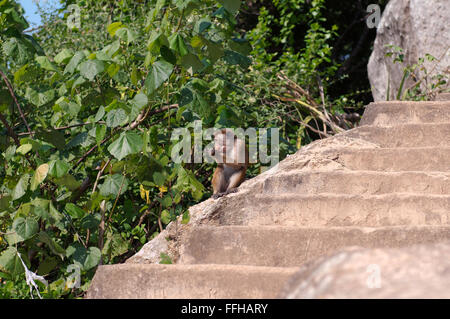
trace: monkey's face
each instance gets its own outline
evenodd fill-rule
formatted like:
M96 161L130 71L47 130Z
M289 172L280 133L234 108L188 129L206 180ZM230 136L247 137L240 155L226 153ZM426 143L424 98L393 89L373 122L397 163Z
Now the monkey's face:
M220 162L224 163L226 159L227 152L229 152L233 151L235 141L236 137L233 132L234 131L226 130L225 129L215 134L214 139L214 148L212 151L212 155Z

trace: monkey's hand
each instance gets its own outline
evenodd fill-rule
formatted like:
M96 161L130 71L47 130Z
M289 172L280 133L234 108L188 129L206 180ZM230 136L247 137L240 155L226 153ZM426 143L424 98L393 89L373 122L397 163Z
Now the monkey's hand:
M215 199L217 199L225 195L224 191L223 193L219 193L213 194L212 198Z
M231 188L227 190L224 194L225 195L231 194L232 193L236 193L238 190L238 188L236 187L232 188Z
M225 196L232 193L236 193L238 190L238 188L237 187L229 189L225 192L224 192L213 194L213 199L217 199L223 196Z

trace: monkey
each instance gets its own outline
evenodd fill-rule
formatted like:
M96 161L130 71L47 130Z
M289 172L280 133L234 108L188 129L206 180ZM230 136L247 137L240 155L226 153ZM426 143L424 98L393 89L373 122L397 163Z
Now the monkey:
M249 161L249 153L245 141L237 137L231 129L222 129L214 133L214 147L211 152L211 154L217 163L212 180L213 194L214 200L231 193L237 192L237 188L244 180Z

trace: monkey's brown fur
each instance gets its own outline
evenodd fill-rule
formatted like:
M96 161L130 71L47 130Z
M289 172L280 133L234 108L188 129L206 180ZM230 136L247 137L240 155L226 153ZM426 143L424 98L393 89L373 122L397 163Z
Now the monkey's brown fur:
M220 197L237 191L237 187L242 183L245 178L246 172L248 166L249 160L248 148L244 140L238 138L232 133L232 137L228 134L226 129L222 129L214 135L215 139L215 143L214 148L211 153L215 158L217 163L217 167L214 172L212 180L213 194L213 198L216 199ZM239 156L238 152L245 150L245 159L243 163L238 161ZM232 150L228 153L231 154L231 158L227 158L227 147L231 146ZM225 136L226 142L222 141ZM221 140L222 144L217 143ZM234 140L230 141L230 137Z

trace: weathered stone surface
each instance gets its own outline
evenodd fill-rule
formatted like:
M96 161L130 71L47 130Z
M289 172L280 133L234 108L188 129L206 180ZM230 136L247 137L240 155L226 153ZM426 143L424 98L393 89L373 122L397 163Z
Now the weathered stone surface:
M366 170L392 172L397 171L423 171L430 172L435 171L448 172L450 169L450 148L442 147L438 148L428 147L422 148L403 148L375 149L371 150L367 149L355 150L348 149L332 150L327 151L324 155L329 157L334 155L334 161L338 163L343 167L352 170Z
M179 264L224 264L287 267L294 267L316 258L344 248L348 246L357 246L369 248L401 247L423 243L432 243L450 239L450 226L443 226L377 227L373 228L367 227L290 227L270 226L260 227L227 226L215 227L207 226L197 227L184 234L181 242Z
M271 195L263 195L249 196L245 198L236 198L223 208L219 208L215 214L215 218L211 218L203 224L226 225L265 226L269 225L290 226L328 227L339 226L365 226L369 227L411 225L445 225L450 224L450 195L389 194L381 195L342 195L326 194L304 195L299 194Z
M275 298L280 290L291 276L296 272L299 268L281 268L223 265L176 265L120 264L100 266L95 275L87 295L87 299L145 299L162 298L181 299L222 298L226 299Z
M385 148L418 147L450 147L450 121L447 123L411 124L398 125L391 127L363 126L350 130L345 133L345 136L355 138L359 138L366 141L371 142ZM450 115L450 107L448 112Z
M324 171L302 171L293 170L286 172L281 172L265 179L260 188L254 189L263 194L272 195L282 194L315 195L326 193L331 194L370 195L382 195L395 193L414 194L421 194L450 195L450 172L412 172L408 171L404 172L356 171L346 170Z
M390 100L394 100L400 85L403 75L403 70L406 66L417 63L419 58L423 58L426 54L430 54L440 61L425 61L424 65L431 75L442 74L449 71L450 61L450 52L449 48L450 38L450 11L448 7L448 1L438 0L390 0L384 11L378 29L373 51L368 64L368 73L373 95L375 101L385 101L388 82L390 78ZM385 57L387 44L392 44L404 49L405 57L405 64L398 63L394 64L392 58ZM406 81L405 87L412 85L412 81ZM417 77L421 78L423 73Z
M348 170L363 171L367 170L384 172L419 171L439 174L450 171L450 148L396 148L388 149L380 148L375 144L363 140L341 136L337 136L324 140L315 142L289 157L270 170L242 184L238 192L216 200L210 199L190 208L190 223L183 226L180 221L171 223L161 234L147 244L135 255L126 261L129 263L159 263L161 251L170 255L174 260L178 259L178 241L182 233L190 228L205 224L226 225L267 225L271 223L282 225L322 226L357 225L370 226L407 224L414 225L420 222L430 225L437 225L448 222L449 201L448 196L426 197L416 194L392 195L368 200L358 196L342 197L323 201L323 195L312 196L305 201L305 195L295 198L288 194L283 198L270 196L262 191L266 182L281 173L295 170L302 172ZM442 188L445 195L448 188ZM364 205L362 209L359 205Z
M435 124L440 123L450 123L450 101L415 102L407 101L391 101L387 102L380 102L372 103L368 105L361 120L360 125L391 126L401 124L414 124L423 123L421 124L431 123Z
M393 298L450 298L450 241L440 243L413 246L395 249L366 249L350 248L332 255L323 257L304 265L300 271L290 279L278 297L291 299L302 298L382 298L388 299Z
M190 208L190 222L182 225L181 218L171 224L123 265L103 266L98 269L88 293L89 298L273 298L290 275L296 272L299 268L286 268L311 262L315 258L332 253L345 247L357 245L371 248L407 246L420 243L432 243L450 238L450 121L449 102L405 103L390 102L369 104L363 117L363 126L308 145L267 171L241 185L239 191L216 200L210 199ZM448 256L448 249L438 248L439 253L427 254L426 249L419 249L420 264L413 257L414 250L391 249L359 250L355 253L347 251L314 270L311 265L305 267L305 283L294 280L294 288L279 296L324 297L425 297L442 296L442 286L436 279L445 273L439 267L441 259ZM382 265L382 290L360 290L362 283L367 282L367 262ZM417 280L404 284L408 275L417 276L424 268L432 274L430 282ZM161 252L169 255L175 265L159 265ZM297 288L306 286L299 294Z
M443 93L439 94L435 97L435 101L450 101L450 93Z

